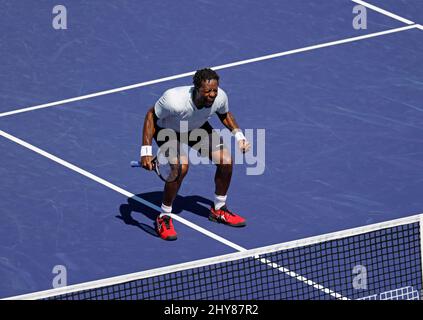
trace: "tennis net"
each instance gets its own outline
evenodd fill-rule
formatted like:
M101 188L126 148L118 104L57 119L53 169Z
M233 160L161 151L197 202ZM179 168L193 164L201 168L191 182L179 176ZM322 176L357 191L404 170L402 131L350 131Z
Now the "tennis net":
M379 300L420 299L422 290L422 230L423 214L290 242L171 266L137 273L14 297L9 299L63 299L67 300L126 299L167 300L272 300L286 299L291 300L338 299Z

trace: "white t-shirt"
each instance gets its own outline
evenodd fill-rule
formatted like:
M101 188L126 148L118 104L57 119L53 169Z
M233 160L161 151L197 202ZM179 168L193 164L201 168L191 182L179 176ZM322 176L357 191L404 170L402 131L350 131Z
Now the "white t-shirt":
M217 112L220 114L224 114L229 111L228 98L223 89L218 88L218 94L211 107L205 107L198 109L193 102L192 97L194 86L183 86L170 89L164 92L162 96L156 103L154 107L155 113L158 118L157 125L162 128L170 128L180 133L180 121L187 121L189 131L200 127Z

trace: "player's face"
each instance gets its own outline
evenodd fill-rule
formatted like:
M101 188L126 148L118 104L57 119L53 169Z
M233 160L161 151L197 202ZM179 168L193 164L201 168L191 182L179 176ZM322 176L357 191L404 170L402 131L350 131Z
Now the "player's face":
M214 102L214 101L218 94L218 81L213 79L211 80L207 80L202 82L202 87L198 90L200 99L202 103L203 104L207 107L211 107Z

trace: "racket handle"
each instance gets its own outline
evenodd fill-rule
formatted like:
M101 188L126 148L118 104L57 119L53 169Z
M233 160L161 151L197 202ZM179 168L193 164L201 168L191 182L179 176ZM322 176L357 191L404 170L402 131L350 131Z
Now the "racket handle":
M139 161L131 161L130 163L131 167L141 167L141 162Z

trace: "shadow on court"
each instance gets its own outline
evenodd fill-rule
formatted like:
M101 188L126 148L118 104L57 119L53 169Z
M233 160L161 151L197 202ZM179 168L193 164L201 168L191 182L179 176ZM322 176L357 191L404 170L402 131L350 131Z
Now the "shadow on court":
M159 213L158 211L144 204L143 204L132 198L128 198L126 204L121 204L119 211L120 214L115 217L122 220L125 224L135 226L152 235L158 237L153 226L140 222L133 217L133 213L140 213L154 222ZM208 219L209 213L209 209L213 202L206 198L199 196L180 196L178 194L173 204L173 213L178 214L183 211L187 211ZM162 191L158 192L153 192L138 194L137 196L154 205L160 208L162 200Z

